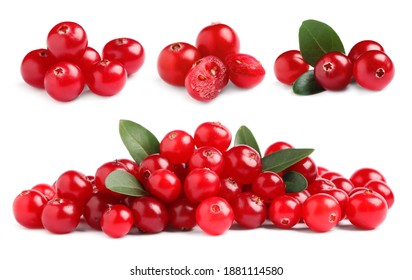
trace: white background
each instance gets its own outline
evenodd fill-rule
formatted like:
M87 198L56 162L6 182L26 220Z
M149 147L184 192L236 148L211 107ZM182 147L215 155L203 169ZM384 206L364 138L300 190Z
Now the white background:
M129 275L129 268L153 266L160 268L181 267L222 269L226 266L283 266L284 274L281 279L367 279L408 278L411 274L408 267L412 248L409 234L411 209L410 148L411 139L410 44L410 17L408 9L395 1L358 1L354 3L323 1L206 1L72 1L67 2L55 1L4 1L0 4L1 48L2 57L0 70L1 88L0 112L1 116L0 254L1 258L0 279L138 279ZM284 140L298 147L316 148L312 157L320 165L348 176L359 167L374 167L382 172L395 193L396 201L385 222L378 229L371 231L356 230L349 226L338 227L327 233L318 234L305 230L283 231L267 227L256 230L232 230L219 237L208 236L197 229L188 233L167 232L154 235L129 235L121 239L110 239L102 233L90 230L84 225L69 235L53 235L43 230L27 230L16 223L11 212L13 199L19 192L41 182L52 183L64 170L75 169L91 175L100 164L118 158L129 157L118 135L118 119L130 119L148 128L159 138L172 129L183 129L191 132L203 121L220 121L234 132L239 126L246 125L253 131L263 151L272 142ZM140 72L130 78L122 92L115 97L104 98L85 93L72 103L59 103L49 98L45 92L25 85L19 71L21 60L29 50L45 47L47 33L56 23L67 20L74 21L83 26L88 34L90 46L100 50L107 41L119 37L131 37L141 42L146 51L146 60ZM393 82L381 92L371 92L352 85L342 92L329 92L307 97L295 96L290 88L279 83L274 77L273 64L276 57L284 51L298 48L298 30L302 21L311 18L330 24L340 36L348 52L355 42L370 38L381 43L395 63L396 73ZM228 24L236 30L241 40L241 52L252 54L261 61L267 73L263 83L251 90L240 90L230 84L214 102L203 104L191 99L182 88L175 88L162 82L156 71L157 55L163 47L172 42L185 41L194 44L197 34L204 26L217 21ZM225 277L221 274L207 279L220 279ZM255 277L248 278L273 279L277 277ZM158 279L153 276L139 279Z

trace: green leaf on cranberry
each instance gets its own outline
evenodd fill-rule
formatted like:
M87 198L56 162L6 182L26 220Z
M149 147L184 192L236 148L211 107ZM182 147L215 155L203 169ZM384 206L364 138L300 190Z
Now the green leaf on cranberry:
M132 121L126 120L120 120L119 125L119 130L120 136L129 153L134 160L138 164L145 158L149 155L156 153L159 153L159 147L160 145L158 139L150 131L139 124Z
M234 145L243 145L241 144L247 145L251 147L256 150L259 154L261 157L261 153L257 142L255 138L250 129L245 126L241 126L236 133L234 141Z
M294 82L293 87L293 91L295 94L302 95L311 95L319 93L325 91L325 89L321 87L317 81L316 80L314 74L314 70L309 70L303 74Z
M306 189L308 185L308 183L306 179L301 173L294 171L289 171L291 172L286 172L282 177L286 186L286 193L298 192L302 191Z
M144 188L136 178L130 173L123 170L114 170L106 177L105 184L108 189L114 192L126 195L133 196L143 196L148 195L144 189Z
M310 155L315 149L303 149L291 148L287 149L280 150L265 156L262 159L262 167L263 171L271 171L277 173L284 170L289 167Z
M328 25L322 22L314 20L305 20L302 24L299 30L299 41L300 51L304 60L313 67L316 63L323 55L332 51L337 51L345 53L344 47L339 37L335 31Z

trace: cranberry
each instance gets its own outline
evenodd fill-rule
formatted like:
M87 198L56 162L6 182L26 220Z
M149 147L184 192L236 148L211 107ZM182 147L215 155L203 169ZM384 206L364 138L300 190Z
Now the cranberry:
M365 186L365 188L372 190L381 195L386 201L389 209L391 208L394 202L394 195L391 189L386 182L381 181L377 180L370 180Z
M43 194L36 190L31 189L22 191L13 201L13 213L16 220L19 224L27 228L41 228L43 227L41 219L42 212L47 202L46 198Z
M300 51L296 50L291 50L283 53L276 58L274 65L274 72L277 79L281 82L288 85L292 85L301 75L309 70L309 64L304 61Z
M194 134L194 139L196 147L201 148L199 147L208 146L215 147L223 153L227 150L230 145L232 139L232 135L229 129L225 126L219 122L204 122L197 127Z
M44 77L44 87L49 95L55 100L64 102L71 101L78 97L82 92L84 88L85 84L85 79L82 72L79 67L70 62L62 61L56 64L47 70Z
M53 199L56 194L56 189L51 186L52 185L42 183L40 184L38 184L32 187L31 189L36 190L40 192L45 196L47 200L49 200Z
M392 80L394 76L395 70L394 65L392 61L386 53L377 50L373 50L365 53L359 57L356 61L353 66L353 75L357 83L364 88L371 90L381 90L385 88Z
M129 171L126 166L122 163L116 160L114 161L107 162L103 164L96 170L95 177L95 183L97 190L101 193L103 193L111 195L117 197L122 197L122 195L118 193L112 191L106 187L106 179L108 175L112 172L116 170L121 170L127 172Z
M306 157L285 170L285 173L290 171L294 171L300 173L306 178L308 185L310 185L317 177L317 167L315 163L310 157Z
M106 59L120 62L124 67L128 75L131 75L137 72L142 66L144 62L145 58L145 54L143 46L137 41L133 39L129 38L119 38L109 41L104 47L102 53L103 58Z
M149 176L155 171L159 169L167 169L174 172L174 168L172 164L164 157L159 154L151 154L145 158L140 162L139 175L138 179L139 177L140 182L146 186Z
M181 183L179 179L172 171L165 169L160 169L153 172L149 177L146 185L146 189L150 194L159 199L162 203L168 204L176 200L180 196L182 187L181 188Z
M341 216L341 211L339 203L335 198L328 194L324 193L318 193L311 196L303 203L302 208L302 217L307 226L312 230L318 232L325 232L330 230L337 225L340 220Z
M164 137L160 143L160 154L169 160L170 163L175 164L184 163L188 162L193 153L195 144L194 145L194 140L192 136L186 132L181 130L175 130L170 132Z
M133 215L131 210L127 207L118 203L117 205L113 205L107 208L104 212L101 218L100 222L102 231L109 236L113 238L119 238L129 233L133 225Z
M100 221L104 211L110 206L117 203L115 198L107 194L98 193L94 193L86 203L83 210L83 216L87 224L91 227L97 230L101 230L101 226Z
M181 230L185 230L183 231L190 230L196 226L196 211L197 205L191 202L185 198L180 198L170 204L168 208L169 218L169 225L176 229Z
M326 171L328 172L324 172L321 177L323 178L331 181L337 178L344 177L341 174L333 171Z
M235 180L230 177L226 177L221 179L221 186L219 192L219 196L225 199L230 203L236 198L236 196L242 192L242 187L237 184Z
M41 218L44 228L53 233L58 234L66 234L71 232L75 230L80 222L80 218L82 213L79 207L75 203L68 199L62 198L54 198L47 203L44 207Z
M266 203L270 203L272 200L278 196L285 194L286 190L286 186L282 178L277 174L273 172L267 171L259 174L254 180L252 184L252 192L259 197Z
M314 73L316 81L324 88L328 90L332 90L336 91L344 89L350 82L352 78L352 69L353 65L347 56L339 52L329 52L320 58L316 64L314 68Z
M50 68L57 62L56 60L47 49L37 49L29 52L23 59L20 68L21 74L24 81L28 84L34 87L40 88L44 88L44 78L47 71Z
M311 184L310 183L306 189L311 195L322 192L326 190L335 189L336 187L333 183L332 181L323 178L317 177Z
M240 42L238 37L234 29L229 26L225 24L219 23L212 23L212 24L202 29L199 33L196 39L196 45L200 52L202 56L214 55L218 57L223 61L227 55L231 53L235 53L239 52L240 46Z
M340 220L344 219L346 216L346 210L349 198L348 194L344 191L340 189L335 188L333 189L327 189L322 191L322 192L330 195L335 198L338 202L340 206L341 210L341 215Z
M225 166L225 172L224 172L227 177L232 177L239 185L248 184L252 183L255 178L261 173L262 169L262 163L261 158L258 152L251 147L246 145L238 145L229 149L224 156Z
M57 193L58 197L62 198L66 198L70 200L74 203L78 205L79 209L82 209L86 203L92 195L93 190L93 186L92 184L83 173L73 170L69 170L60 175L56 182Z
M200 228L205 232L211 235L220 235L227 231L232 225L234 220L234 215L233 210L229 203L224 199L220 197L211 197L202 201L198 206L196 212L196 221Z
M164 230L168 222L168 217L167 208L158 200L152 197L144 196L142 197L137 197L133 202L131 207L134 219L134 223L137 228L143 232L148 233L156 233L160 232Z
M222 61L218 58L214 56L207 56L198 60L189 71L185 79L185 87L190 96L199 101L205 102L209 102L218 96L224 87L228 84L229 78L229 74L226 67Z
M350 180L353 183L354 187L364 187L369 181L373 180L377 180L381 181L386 182L386 180L382 174L377 170L372 168L362 168L357 170L351 175Z
M331 180L333 184L334 184L337 189L340 189L344 191L348 194L354 189L354 187L352 183L349 179L342 177L338 177L336 178Z
M266 150L264 154L265 156L278 151L281 150L286 149L293 148L293 146L287 143L282 141L278 141L270 145Z
M289 195L282 195L275 198L270 204L268 217L276 227L284 229L289 229L296 225L300 221L301 217L302 208L301 204L299 200Z
M216 196L219 194L220 186L220 179L218 175L213 171L209 169L203 168L198 168L189 172L184 182L184 194L190 201L195 202L200 202L205 199L209 197Z
M190 170L197 168L207 168L215 172L219 175L223 173L224 167L224 162L222 154L217 148L204 146L194 151L189 161L188 165Z
M104 59L92 65L89 69L86 75L86 82L91 92L101 96L112 96L118 94L124 87L126 83L127 77L127 73L124 67L120 62L113 60L105 59Z
M225 61L225 65L227 66L229 74L229 78L232 83L238 87L248 89L256 86L261 83L265 76L265 70L260 62L254 57L250 55L246 54L237 53L233 53L226 56Z
M101 61L101 57L99 53L94 49L90 47L87 47L83 55L80 59L76 60L75 63L81 70L84 74L88 72L91 66L100 61Z
M74 22L61 22L56 25L52 28L48 34L47 39L47 47L49 51L53 54L53 56L60 60L67 60L72 61L77 59L81 57L84 53L88 45L88 41L86 33L82 26Z
M178 42L166 46L160 53L158 57L157 64L157 69L160 77L166 82L172 85L179 86L185 86L185 78L194 63L201 58L201 56L197 48L192 45L188 43L182 42Z
M127 168L129 172L137 178L138 178L139 170L139 166L135 161L128 159L118 159L117 161L120 163L124 164L126 168Z
M234 215L235 221L242 227L250 229L256 228L262 225L266 218L267 214L267 209L262 199L255 195L249 192L243 192L236 197L231 203Z
M353 46L348 54L348 56L352 63L355 63L358 58L367 51L376 50L384 52L384 48L377 42L370 40L364 40L357 43Z

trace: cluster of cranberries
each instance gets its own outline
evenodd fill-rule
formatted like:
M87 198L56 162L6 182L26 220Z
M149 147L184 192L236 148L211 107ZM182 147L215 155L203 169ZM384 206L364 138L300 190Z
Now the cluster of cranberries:
M47 35L47 49L37 49L30 52L25 56L21 64L21 74L25 82L33 87L44 88L50 96L56 100L65 102L73 100L79 96L87 85L90 91L101 96L112 96L120 92L125 85L128 76L138 71L144 63L145 55L142 45L134 39L128 38L120 38L109 41L104 47L101 55L94 49L88 46L88 39L85 31L82 26L74 22L61 22L54 26Z
M82 218L92 228L100 230L112 237L121 237L129 233L133 226L145 233L156 233L165 230L168 225L179 230L189 230L197 225L205 232L212 235L220 235L230 228L235 221L240 226L247 229L258 228L268 219L278 228L288 229L303 221L312 231L323 232L330 230L346 217L354 226L363 229L374 229L384 221L388 210L394 203L394 196L381 173L371 168L363 168L356 171L348 179L335 172L317 166L311 158L307 157L278 173L262 170L262 159L258 152L246 144L229 147L232 139L231 133L222 123L206 122L199 125L192 136L187 132L180 130L171 131L160 141L160 153L152 154L143 159L139 164L127 159L121 159L105 163L99 167L93 176L87 176L78 171L70 170L60 175L52 186L45 184L40 184L22 192L15 198L13 205L14 216L18 223L28 228L44 228L53 233L63 234L74 231ZM115 170L122 170L130 173L139 181L147 195L135 197L114 192L106 186L106 177ZM290 171L299 172L307 179L308 186L305 190L298 192L287 192L282 175ZM292 148L290 144L283 142L275 142L266 149L264 156L280 150Z
M168 83L175 86L184 86L191 97L200 101L207 102L217 97L230 80L235 85L241 88L251 88L257 86L263 79L265 75L265 70L259 61L254 57L248 54L239 53L240 47L240 43L239 38L234 30L230 26L220 23L214 23L204 28L198 33L195 46L185 42L178 42L167 45L159 54L157 64L158 73L163 80Z
M392 80L394 76L394 66L392 61L379 43L371 40L365 40L357 43L352 47L348 55L336 51L327 53L318 60L313 69L315 78L319 85L328 90L336 91L343 90L353 79L362 87L369 90L380 90L386 87ZM309 70L310 66L304 60L301 54L298 50L290 50L279 55L275 61L274 66L274 71L277 78L280 82L291 85L304 73Z

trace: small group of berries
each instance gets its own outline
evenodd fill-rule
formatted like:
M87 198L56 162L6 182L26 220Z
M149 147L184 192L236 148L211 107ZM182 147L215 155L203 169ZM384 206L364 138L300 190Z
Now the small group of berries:
M102 50L102 56L94 49L88 45L87 35L83 27L74 22L61 22L54 26L47 35L47 49L37 49L29 52L21 62L21 74L25 82L34 87L45 89L50 96L56 100L65 102L74 100L83 92L86 84L92 93L102 96L112 96L120 92L126 84L127 77L138 71L144 63L145 55L142 45L136 40L129 38L119 38L109 41Z
M157 62L157 67L159 75L165 82L175 86L184 86L191 97L200 101L207 102L217 97L230 80L236 86L242 88L251 88L256 86L264 79L265 71L260 62L254 57L248 54L239 53L240 47L240 43L239 38L235 31L228 25L220 23L214 23L202 29L197 36L196 43L196 47L186 42L178 42L167 45L159 54Z
M388 55L384 52L384 48L377 42L370 40L365 40L357 43L351 48L350 52L346 55L338 51L329 52L322 56L315 64L313 69L315 78L318 84L325 90L338 91L345 89L353 79L362 87L369 90L381 90L387 86L392 80L394 76L394 66L392 61ZM274 69L275 75L279 81L285 84L292 85L298 78L309 70L310 66L303 58L300 51L296 50L291 50L283 53L276 58L274 65Z
M230 228L235 220L239 226L247 229L258 228L268 219L278 228L288 229L303 221L312 231L327 232L345 218L356 227L363 229L375 229L385 220L388 209L394 204L394 196L383 175L376 170L369 168L359 169L348 179L337 173L318 166L309 156L297 161L278 173L263 170L265 158L294 149L289 143L275 142L267 148L263 157L250 145L240 144L229 147L233 137L229 129L220 123L206 122L198 126L193 135L181 130L170 131L159 143L159 152L144 157L139 163L126 159L122 159L105 163L99 167L93 176L87 176L78 171L70 170L60 175L53 185L40 184L22 192L15 198L13 205L14 216L18 223L28 228L44 228L51 232L60 234L72 232L76 229L82 217L90 227L102 231L112 237L121 237L129 233L133 226L145 233L156 233L165 230L168 225L179 230L190 230L197 225L205 232L212 235L220 235ZM113 191L109 184L108 177L117 172L126 173L142 186L142 192L135 196ZM295 172L300 173L308 183L303 191L290 192L282 176Z

